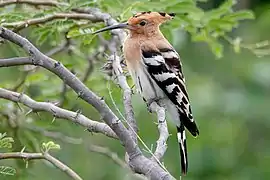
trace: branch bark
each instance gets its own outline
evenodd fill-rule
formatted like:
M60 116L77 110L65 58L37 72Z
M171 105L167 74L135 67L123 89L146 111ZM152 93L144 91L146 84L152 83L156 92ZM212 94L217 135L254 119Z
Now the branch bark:
M123 100L125 111L126 120L130 127L128 127L131 134L131 135L136 143L137 143L137 134L138 130L136 121L134 115L132 103L132 92L127 82L120 63L120 57L116 55L116 52L115 54L110 56L109 59L112 63L113 73L114 71L115 76L120 87L123 91Z
M98 18L94 16L89 14L75 13L54 13L56 14L46 15L47 16L31 19L30 19L22 21L7 23L2 23L1 25L5 27L12 28L14 28L14 32L15 30L16 32L21 30L32 25L43 24L53 20L60 19L65 19L84 20L88 20L92 22L99 22L103 20Z
M30 58L17 59L19 62L9 62L0 60L0 68L4 64L5 66L9 65L14 66L20 64L30 64L44 67L45 68L55 74L60 78L77 93L79 97L93 106L99 112L103 119L111 128L117 135L124 146L127 153L128 153L130 166L135 172L143 174L151 179L156 180L165 180L174 179L168 172L163 169L156 163L145 157L142 153L138 146L130 135L128 131L123 124L119 119L112 111L105 102L105 101L90 90L73 74L68 70L60 63L48 57L42 53L26 39L15 33L5 28L0 27L0 37L8 40L20 46L29 54Z
M24 128L25 128L36 133L38 133L44 136L55 139L60 140L63 142L65 142L71 144L81 144L83 143L83 139L81 138L77 138L68 136L59 132L49 131L45 129L39 127L33 126L24 126Z
M82 179L79 175L66 165L46 152L44 153L32 153L16 152L13 152L9 153L0 153L0 160L5 159L16 159L33 160L42 159L46 160L62 171L64 172L70 177L75 180L82 180Z
M109 137L111 137L117 139L117 138L116 134L112 131L110 127L104 123L99 122L88 119L87 117L81 114L58 107L51 103L47 102L39 102L35 101L29 97L27 95L18 93L1 88L0 89L0 98L3 98L14 102L21 103L30 108L34 111L45 111L49 112L55 117L66 119L78 124L88 129L92 132L101 133Z
M155 102L152 102L149 107L151 111L156 112L158 120L159 140L158 138L157 142L157 146L156 149L152 158L152 160L161 160L161 159L164 155L167 149L167 145L166 143L169 136L169 134L167 124L165 117L165 108L164 108L160 106Z

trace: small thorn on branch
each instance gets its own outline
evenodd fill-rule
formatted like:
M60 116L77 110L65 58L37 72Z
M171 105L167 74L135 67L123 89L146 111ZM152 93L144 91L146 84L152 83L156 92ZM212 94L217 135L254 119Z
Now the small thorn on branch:
M56 68L62 64L58 61L55 63L54 64L54 68Z

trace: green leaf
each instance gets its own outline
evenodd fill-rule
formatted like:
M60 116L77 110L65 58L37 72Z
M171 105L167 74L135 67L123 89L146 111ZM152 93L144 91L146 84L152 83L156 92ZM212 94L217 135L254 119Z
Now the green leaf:
M16 170L14 168L5 166L0 166L0 174L12 176L16 174Z
M1 23L2 22L13 22L27 19L28 18L30 14L25 12L10 12L8 13L0 14Z
M41 72L37 73L39 72L31 74L27 77L27 83L31 83L32 84L38 82L42 82L46 80L48 80L48 76L45 74Z
M211 48L212 52L214 53L217 58L222 58L223 56L223 52L224 48L223 45L216 40L212 40L208 43Z
M60 145L53 142L54 141L50 141L46 143L42 143L42 148L43 152L47 152L53 149L59 150L60 149L61 149Z
M38 34L37 43L39 45L41 45L48 40L48 38L52 33L50 28L46 29L48 28L44 29L44 31L43 31Z
M12 137L6 137L6 133L0 133L0 148L6 148L11 149L12 148L12 144L14 141Z
M92 40L97 36L95 35L91 35L93 36L87 35L83 37L83 42L82 40L83 44L83 45L87 45L91 44Z
M253 12L248 10L244 10L240 11L234 12L230 14L224 16L223 19L230 20L238 21L240 20L255 19L255 16Z
M197 33L192 36L192 40L195 41L207 41L208 37L208 34L207 34L205 29L203 29L199 32L201 33Z
M121 21L125 20L131 16L132 15L132 11L135 7L136 6L141 5L144 3L142 2L137 2L137 1L133 3L125 9L124 10L119 16L120 20Z
M239 24L235 21L230 21L222 19L217 20L213 19L215 20L212 20L208 23L207 28L208 26L209 30L214 30L218 29L223 30L228 32L232 30L232 28L237 26Z
M67 38L71 38L85 35L90 34L91 34L95 31L94 30L93 28L83 28L85 29L81 28L75 28L71 30L70 30L67 35Z
M236 0L227 0L225 1L224 2L224 3L220 5L218 9L223 10L225 10L230 11L231 9L237 2Z

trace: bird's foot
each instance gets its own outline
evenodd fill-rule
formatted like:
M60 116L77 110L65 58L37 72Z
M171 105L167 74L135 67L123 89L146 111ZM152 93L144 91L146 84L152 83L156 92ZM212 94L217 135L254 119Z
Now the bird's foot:
M156 102L158 105L161 99L159 98L153 98L146 101L148 111L151 113L152 113L151 107L150 107L153 102Z

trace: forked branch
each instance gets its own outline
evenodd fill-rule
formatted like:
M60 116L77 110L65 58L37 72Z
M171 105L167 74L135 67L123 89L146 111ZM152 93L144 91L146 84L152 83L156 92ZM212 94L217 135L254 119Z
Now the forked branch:
M29 54L30 58L17 58L15 62L10 62L10 60L0 60L0 67L7 66L13 66L29 64L43 67L44 68L55 74L60 78L77 93L79 97L93 106L100 114L102 118L110 127L115 133L124 146L126 151L129 156L129 165L135 172L143 174L151 179L158 180L167 180L174 179L171 175L156 163L145 157L142 153L137 144L133 139L129 132L122 123L119 119L112 111L101 97L99 97L85 86L80 80L65 67L61 63L54 60L50 58L42 53L32 44L28 40L17 34L5 28L0 27L0 37L1 37L20 46Z
M74 171L69 167L63 163L46 152L42 153L34 153L16 152L12 152L10 153L0 153L0 160L3 159L22 159L27 161L34 160L38 160L43 159L49 162L59 169L65 173L70 177L75 180L82 180L82 178Z

